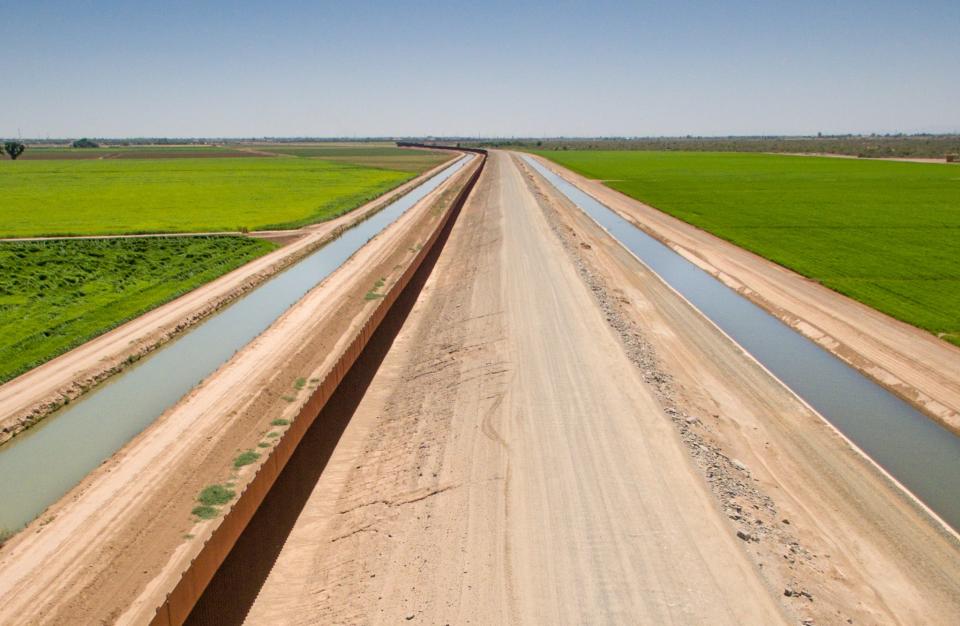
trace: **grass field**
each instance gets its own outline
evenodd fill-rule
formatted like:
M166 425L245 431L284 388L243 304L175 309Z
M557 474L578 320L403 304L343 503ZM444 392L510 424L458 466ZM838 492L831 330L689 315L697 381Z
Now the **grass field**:
M394 146L381 144L333 144L295 145L277 144L278 145L256 146L256 149L281 155L320 159L337 162L351 163L363 166L398 170L418 173L434 167L450 157L448 153L420 150L402 149Z
M943 336L960 346L960 167L949 165L728 153L591 151L542 151L538 153L591 178L606 180L607 185L800 273L894 317Z
M30 146L19 159L24 160L105 159L147 159L170 158L197 158L250 157L259 156L254 153L218 146L192 146L112 146L96 148L82 148L35 146Z
M0 237L167 232L200 232L292 228L336 217L414 177L414 171L387 170L318 159L256 157L252 158L211 158L0 161L0 179L4 210L0 212Z
M144 239L66 240L39 242L0 243L0 379L1 383L165 302L274 249L274 244L246 237L179 237Z
M870 158L889 158L893 157L945 159L946 155L960 155L960 134L922 135L868 135L749 137L697 137L577 138L527 139L519 138L470 142L472 145L540 150L611 150L646 151L681 151L837 154Z

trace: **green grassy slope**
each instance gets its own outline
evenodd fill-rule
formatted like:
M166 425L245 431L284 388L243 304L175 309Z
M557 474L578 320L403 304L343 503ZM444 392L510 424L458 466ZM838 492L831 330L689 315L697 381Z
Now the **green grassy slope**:
M3 204L0 213L0 236L13 237L65 234L109 234L155 232L179 232L283 228L296 227L340 215L414 177L412 172L394 171L313 159L257 158L248 158L0 161L0 187L3 191Z
M543 151L539 153L590 178L603 179L611 187L783 265L892 316L945 337L960 346L960 166L736 153L587 151Z
M71 240L25 243L0 243L0 379L1 383L165 302L274 249L275 245L264 241L241 237L183 237L177 238L84 240Z

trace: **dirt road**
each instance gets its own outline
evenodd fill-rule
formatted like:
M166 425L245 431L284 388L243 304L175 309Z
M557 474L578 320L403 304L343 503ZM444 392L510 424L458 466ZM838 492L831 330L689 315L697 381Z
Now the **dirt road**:
M376 211L444 168L445 162L350 213L329 221L305 227L296 241L249 263L25 373L0 386L0 444L62 405L65 399L75 399L124 367L131 355L141 355L152 350L248 291L274 274L317 248L337 233ZM280 236L289 231L273 231L264 235Z
M645 623L780 623L786 618L699 476L652 391L629 360L586 285L578 277L515 165L506 155L495 153L460 219L424 293L361 404L250 613L248 623L393 623L407 619L425 623L584 623L602 621Z
M592 195L625 218L668 245L682 255L889 389L915 405L955 433L960 434L960 349L924 331L894 319L717 237L604 186L602 182L588 179L545 159L535 157L548 168Z

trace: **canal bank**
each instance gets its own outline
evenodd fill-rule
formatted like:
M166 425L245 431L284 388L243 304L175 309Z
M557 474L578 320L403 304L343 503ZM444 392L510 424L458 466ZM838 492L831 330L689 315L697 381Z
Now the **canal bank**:
M952 528L960 527L960 457L960 439L904 401L860 373L637 227L584 191L556 174L533 157L523 156L524 161L652 270L667 284L679 293L861 450Z
M41 512L219 367L371 239L465 166L470 157L463 157L364 220L341 232L337 237L170 342L150 354L83 397L71 403L0 448L0 473L5 479L0 485L0 528L17 530Z

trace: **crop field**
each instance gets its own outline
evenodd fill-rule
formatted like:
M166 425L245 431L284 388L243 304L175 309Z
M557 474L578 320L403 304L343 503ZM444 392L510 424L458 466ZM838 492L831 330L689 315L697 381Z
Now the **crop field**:
M256 149L282 155L322 159L337 162L351 163L369 167L391 169L419 173L435 166L450 158L449 153L435 152L420 150L403 149L387 144L341 144L281 145L260 146Z
M604 180L611 187L754 252L892 316L932 332L960 346L960 167L949 165L733 153L593 151L539 151L541 155L591 178Z
M250 157L260 156L255 153L218 146L115 146L95 148L83 148L31 146L20 156L21 160L101 159L138 159Z
M947 155L960 156L960 135L847 135L812 137L783 136L779 137L692 137L602 138L576 138L487 140L469 143L473 145L496 147L510 147L526 150L597 150L738 152L830 154L875 158L928 158L944 160Z
M274 249L274 244L251 237L213 237L137 238L69 240L0 243L0 384L110 329Z
M398 171L316 159L298 158L254 157L246 158L211 158L0 161L0 189L4 189L4 209L0 214L0 237L111 234L158 232L202 232L293 228L338 216L411 179L420 170Z

